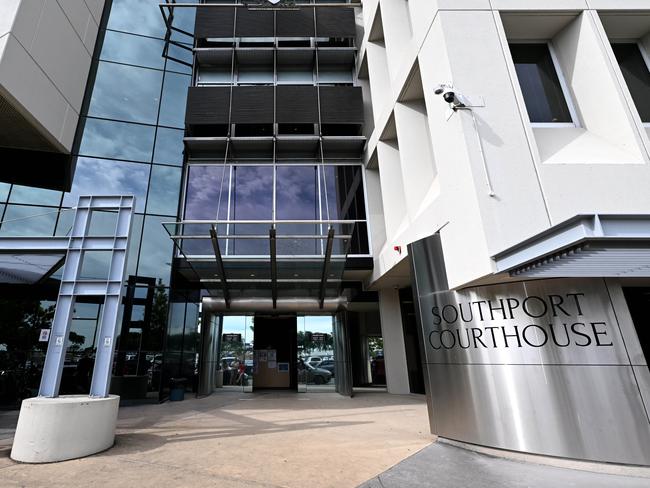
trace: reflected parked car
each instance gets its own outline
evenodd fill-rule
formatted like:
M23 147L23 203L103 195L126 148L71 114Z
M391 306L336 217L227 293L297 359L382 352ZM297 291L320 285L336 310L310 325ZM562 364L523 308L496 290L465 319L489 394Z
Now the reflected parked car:
M320 363L323 361L323 357L319 356L308 356L308 357L304 359L304 362L314 367L319 367Z
M298 381L302 383L312 383L317 385L328 384L333 375L327 370L314 367L310 364L299 359L298 366Z
M335 363L333 359L324 359L318 366L319 369L323 369L328 371L330 372L332 377L336 376L335 375Z

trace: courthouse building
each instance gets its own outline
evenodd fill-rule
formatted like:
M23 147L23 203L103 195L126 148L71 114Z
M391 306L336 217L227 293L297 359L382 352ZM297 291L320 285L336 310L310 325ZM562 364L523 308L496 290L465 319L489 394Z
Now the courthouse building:
M390 394L426 394L431 431L443 438L481 446L583 460L650 465L650 163L650 0L286 0L162 2L155 0L4 0L0 6L0 387L0 405L11 408L39 392L46 351L57 339L49 333L62 287L66 253L37 251L26 244L70 236L80 196L135 196L135 201L114 343L102 332L106 296L86 294L75 299L56 381L59 394L88 393L95 355L102 346L113 352L110 387L123 404L177 400L184 394L218 395L223 389L321 391L351 396L358 388L385 387ZM76 278L80 283L106 279L112 254L88 250ZM85 234L114 236L115 212L94 213Z

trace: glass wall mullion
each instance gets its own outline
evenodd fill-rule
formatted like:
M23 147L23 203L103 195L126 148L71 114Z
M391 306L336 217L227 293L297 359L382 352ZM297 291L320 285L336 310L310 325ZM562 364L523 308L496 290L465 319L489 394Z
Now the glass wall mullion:
M232 166L228 166L228 170L229 174L228 176L229 180L228 189L228 198L227 202L228 206L227 211L227 217L228 223L231 219L231 210L232 206L231 202L232 194L232 185L233 187L232 180ZM226 239L226 255L229 255L230 239ZM230 235L230 224L229 222L226 227L226 235Z

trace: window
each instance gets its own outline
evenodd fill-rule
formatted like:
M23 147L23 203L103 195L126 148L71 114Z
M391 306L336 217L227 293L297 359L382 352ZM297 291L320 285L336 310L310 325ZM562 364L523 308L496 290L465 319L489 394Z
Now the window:
M574 125L575 120L568 103L564 88L548 43L539 44L510 44L510 49L530 120L534 124L564 124Z
M181 130L165 128L159 127L157 132L156 137L153 161L155 163L170 164L179 166L182 165L183 159L183 131Z
M15 205L7 205L0 231L0 236L53 236L58 210L59 208Z
M104 118L149 124L155 124L157 118L163 72L152 69L117 64L104 61L98 63L96 80L94 86L88 115Z
M351 220L360 221L353 227L340 225L336 228L337 233L353 232L350 254L369 254L368 246L363 175L362 167L357 164L324 165L298 161L273 165L247 163L230 165L212 164L189 165L185 196L184 215L185 220L210 220L255 221L254 223L233 223L219 231L221 235L262 235L261 239L223 239L221 246L223 255L268 255L268 223L260 224L255 222L275 219L286 222L276 224L279 235L321 235L325 226L308 222L316 220ZM281 239L277 244L277 253L310 255L323 252L322 241L317 239L296 238L292 239ZM188 239L181 244L186 254L213 254L210 242ZM205 224L188 224L184 229L187 235L205 233ZM336 240L334 252L342 252L342 241Z
M150 172L150 165L146 164L78 157L73 185L70 192L64 194L63 204L70 207L77 205L79 195L134 195L136 199L136 211L141 213L144 209Z
M153 165L151 172L151 181L149 187L148 199L146 212L155 214L176 216L178 203L181 180L181 168Z
M90 118L86 119L79 155L119 159L146 162L150 162L154 141L155 126L144 125Z
M108 30L106 33L100 56L100 60L110 61L160 69L164 68L164 59L162 55L164 45L164 41L147 37Z
M642 121L645 123L650 123L650 72L639 45L635 43L617 43L612 45L613 50L619 64L622 73Z
M185 117L186 103L188 88L191 82L191 77L181 74L165 72L164 83L158 124L171 127L183 128L185 124Z

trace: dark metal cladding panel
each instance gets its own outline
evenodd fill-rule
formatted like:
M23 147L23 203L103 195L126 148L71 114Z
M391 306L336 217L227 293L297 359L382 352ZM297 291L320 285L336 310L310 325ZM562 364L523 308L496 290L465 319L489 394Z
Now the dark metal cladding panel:
M276 31L278 37L314 37L315 33L314 22L314 8L303 8L298 11L277 11L276 16Z
M362 91L361 87L339 86L324 86L320 88L321 118L322 123L332 124L341 123L347 123L364 124L364 118Z
M317 9L316 16L316 28L318 37L356 37L356 32L355 13L353 8L330 8L324 7Z
M219 38L228 37L232 38L234 31L234 16L235 9L217 8L197 8L194 33L196 38L205 38L212 37Z
M298 124L307 123L318 123L318 101L317 88L313 86L277 86L277 123L294 123Z
M236 37L274 37L274 15L273 11L263 11L249 10L245 8L238 8L236 16Z
M274 123L274 86L238 86L233 88L232 113L231 123L262 124Z
M188 93L185 123L191 125L227 124L229 117L230 95L230 87L190 87Z

